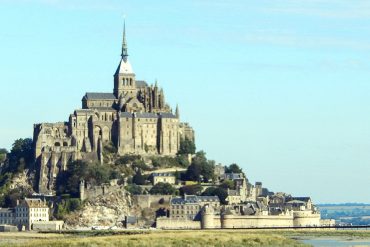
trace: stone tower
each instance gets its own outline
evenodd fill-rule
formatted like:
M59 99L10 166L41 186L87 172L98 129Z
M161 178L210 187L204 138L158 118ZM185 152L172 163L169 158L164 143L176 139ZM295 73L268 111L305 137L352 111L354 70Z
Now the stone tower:
M121 55L121 59L116 71L114 75L114 94L118 99L127 97L131 97L135 96L136 88L135 74L130 63L128 59L128 50L126 36L125 22L124 24L123 31L123 35Z

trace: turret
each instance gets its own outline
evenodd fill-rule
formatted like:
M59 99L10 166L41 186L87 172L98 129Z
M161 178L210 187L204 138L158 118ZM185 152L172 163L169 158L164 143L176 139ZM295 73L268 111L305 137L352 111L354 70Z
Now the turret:
M181 118L180 117L180 114L178 105L176 105L176 107L175 114L177 119Z

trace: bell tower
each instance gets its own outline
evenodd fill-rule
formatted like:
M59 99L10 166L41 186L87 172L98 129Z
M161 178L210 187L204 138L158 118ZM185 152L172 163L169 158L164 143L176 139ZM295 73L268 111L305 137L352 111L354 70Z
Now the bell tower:
M127 46L125 26L125 22L124 21L123 32L123 39L122 44L121 59L116 71L114 75L114 95L118 98L123 97L127 98L128 97L132 97L136 96L136 86L135 75L128 59L128 51Z

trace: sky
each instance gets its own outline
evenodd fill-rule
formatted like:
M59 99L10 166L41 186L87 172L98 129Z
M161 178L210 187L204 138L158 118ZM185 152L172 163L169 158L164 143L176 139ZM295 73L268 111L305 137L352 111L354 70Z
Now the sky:
M123 19L125 15L129 58L138 79L153 83L157 80L164 90L167 102L174 108L178 103L182 121L189 122L195 130L197 150L205 150L208 158L225 165L237 163L244 169L250 182L262 181L264 186L275 192L283 191L296 196L311 196L315 203L370 202L370 2L366 0L253 0L230 1L208 0L188 1L164 0L158 1L84 0L0 0L0 102L1 106L0 146L9 149L16 138L33 137L33 123L67 121L70 113L81 107L81 100L85 92L113 92L113 75L120 59Z

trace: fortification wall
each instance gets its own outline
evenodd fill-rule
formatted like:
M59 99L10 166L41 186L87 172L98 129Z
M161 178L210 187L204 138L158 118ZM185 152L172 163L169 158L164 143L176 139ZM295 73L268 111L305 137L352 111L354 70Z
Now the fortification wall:
M161 199L163 199L163 204L164 204L168 205L170 201L172 196L170 195L134 195L133 198L138 205L142 208L151 208L152 206L152 204L158 204Z
M297 211L293 212L294 219L293 222L293 226L319 226L321 225L320 220L321 217L319 213L312 213L312 211Z
M293 217L292 215L276 216L271 215L261 216L255 216L235 215L223 215L221 218L221 227L224 228L247 228L270 227L292 227L293 225Z
M87 199L92 199L97 197L101 195L103 195L114 192L121 191L125 190L123 185L115 185L103 184L105 185L93 186L89 187L84 189L84 192L82 200Z
M177 219L172 219L165 217L161 217L163 218L157 218L156 221L156 227L159 229L201 229L201 223L200 221L196 221Z

